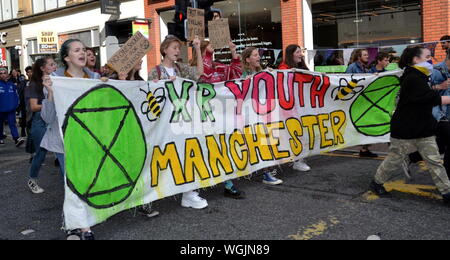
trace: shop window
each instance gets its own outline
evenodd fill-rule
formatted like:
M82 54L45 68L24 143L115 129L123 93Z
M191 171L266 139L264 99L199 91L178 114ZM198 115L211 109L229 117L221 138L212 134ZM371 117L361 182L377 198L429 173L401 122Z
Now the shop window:
M421 41L422 33L422 25L421 0L395 0L391 1L381 0L332 0L326 1L316 0L312 0L313 23L314 29L314 42L315 48L344 48L374 46L392 45L397 44L408 44Z
M1 13L2 21L10 20L16 18L17 16L18 3L17 0L1 0Z
M281 53L282 49L281 10L280 1L268 0L224 0L216 1L212 7L221 10L223 18L229 18L231 38L238 48L239 54L247 47L253 46L259 48L262 59L264 65L273 67L277 64L281 62L282 57ZM167 32L167 23L172 22L175 12L173 9L168 11L160 12L162 22L160 31ZM216 50L216 59L222 62L228 62L232 59L229 50ZM161 39L164 39L166 35L161 35Z

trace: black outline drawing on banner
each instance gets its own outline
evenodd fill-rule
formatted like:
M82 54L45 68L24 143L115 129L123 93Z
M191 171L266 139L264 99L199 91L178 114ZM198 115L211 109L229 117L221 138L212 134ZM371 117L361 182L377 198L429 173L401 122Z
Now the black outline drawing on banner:
M78 191L70 179L70 174L66 172L68 187L82 200L95 209L103 209L110 208L123 202L131 195L142 173L148 153L146 140L142 125L136 112L130 100L126 98L126 96L116 88L107 84L101 84L91 89L78 98L69 108L66 113L66 115L62 129L63 131L64 139L66 136L66 131L69 126L69 119L71 118L92 137L102 150L105 153L96 171L95 178L88 188L86 193L82 194ZM111 150L118 139L127 118L130 113L134 116L139 127L143 141L144 155L142 159L142 164L139 168L139 172L134 181L123 165L120 162L111 152ZM108 111L117 110L119 109L126 109L125 113L113 138L110 144L107 147L74 113L86 113ZM104 88L109 88L117 92L128 102L129 106L110 107L83 109L75 109L79 102L93 92ZM108 190L91 193L90 192L95 186L105 162L108 158L112 160L115 165L119 168L129 183L121 185ZM93 197L117 191L131 187L128 193L119 200L106 205L97 205L92 203L89 199Z
M152 92L148 87L148 91L146 91L142 89L139 90L144 93L145 93L146 101L142 102L141 105L141 113L146 116L147 120L150 122L154 122L158 120L159 119L161 114L165 107L166 103L166 94L164 86L156 89L155 90L152 94ZM158 93L163 92L160 94Z
M344 101L348 101L354 98L357 94L361 93L364 89L364 85L358 85L359 82L365 80L365 78L362 78L358 80L354 79L354 75L352 73L351 77L351 81L350 82L345 78L341 78L339 81L339 86L333 89L331 93L331 96L334 101L338 101L339 100ZM342 94L345 98L340 99L338 94Z

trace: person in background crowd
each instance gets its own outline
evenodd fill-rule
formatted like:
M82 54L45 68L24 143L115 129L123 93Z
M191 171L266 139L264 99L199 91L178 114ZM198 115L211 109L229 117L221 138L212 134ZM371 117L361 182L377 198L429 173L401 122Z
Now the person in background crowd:
M47 130L47 125L41 116L42 103L45 98L43 81L44 77L52 74L56 69L56 62L50 57L37 59L34 65L32 75L29 86L25 91L25 98L27 102L27 108L31 115L31 136L35 153L33 157L29 173L28 186L32 193L37 194L43 193L45 191L38 185L38 178L40 169L46 157L47 149L41 147L42 140ZM61 173L63 176L63 172L61 169Z
M450 47L450 35L445 35L440 38L441 44L442 49L447 52L447 51Z
M227 65L216 62L213 61L214 50L211 45L209 41L201 41L200 54L194 49L193 52L193 57L190 63L191 66L197 66L198 58L199 54L203 60L204 74L200 77L200 82L205 83L211 83L211 84L230 80L239 79L242 74L241 66L241 61L239 56L236 50L236 45L230 41L229 45L232 57L231 65ZM241 199L245 198L245 193L237 189L231 180L225 182L224 196L237 199Z
M242 62L242 67L243 73L242 77L245 79L249 79L256 74L262 71L261 58L259 54L259 50L254 47L247 47L243 52L241 56ZM269 185L279 185L283 183L282 180L273 176L278 172L275 168L269 168L264 170L263 175L263 183Z
M371 72L368 66L369 60L369 54L367 49L357 49L353 51L349 65L345 73L350 74L356 74L371 73ZM373 153L369 150L370 145L363 145L359 153L360 158L361 157L365 157L372 158L378 157L378 155Z
M27 78L25 78L21 76L19 78L18 88L18 92L20 100L18 110L16 111L20 113L19 125L21 128L21 137L23 137L27 136L27 110L26 108L27 106L25 98L25 90L29 83L31 77L32 69L32 68L33 67L29 66L25 68L25 73L26 71Z
M428 164L433 180L441 193L446 203L450 203L450 181L442 164L435 137L437 122L432 113L433 106L450 105L450 97L441 97L440 94L431 89L429 85L429 78L433 71L432 65L428 62L431 58L431 52L427 49L420 47L409 47L403 52L399 66L405 71L400 80L401 84L400 97L397 108L391 120L391 143L388 155L378 169L373 181L370 185L370 189L378 195L389 197L390 195L385 189L383 184L390 179L392 173L401 166L409 151L413 147L417 148Z
M281 70L296 69L309 70L306 64L305 59L305 53L306 49L294 44L295 45L290 45L286 48L285 53L285 58L281 65L277 68ZM304 172L310 171L311 169L305 162L302 158L300 160L295 162L292 169Z
M153 68L148 78L149 81L170 80L175 80L177 77L189 79L197 82L204 73L204 69L201 55L198 55L197 60L197 67L192 67L186 64L178 63L179 55L180 57L182 42L175 36L169 34L161 44L160 48L160 52L163 58L162 63ZM208 205L207 201L199 196L198 192L191 191L183 193L181 203L182 207L190 207L196 209L202 209L207 207ZM195 50L199 53L201 52L200 47L200 41L197 36L193 43Z
M52 75L63 77L95 79L100 79L100 75L89 70L86 66L87 61L85 45L78 39L69 39L62 44L60 50L59 57L64 66L60 68L54 73ZM46 92L47 92L46 97L43 101L41 115L44 121L49 125L42 141L41 146L49 151L55 152L61 160L60 166L64 166L64 148L63 141L59 132L59 126L55 107L52 82L49 76L45 76L43 80ZM67 240L95 240L94 235L89 226L86 225L67 232ZM86 208L82 207L77 209L74 213L80 216L87 216ZM108 79L102 78L102 82Z
M383 52L379 52L375 60L372 64L372 66L370 70L371 73L380 73L388 71L385 69L389 66L390 62L390 55L387 53Z
M97 73L100 75L101 75L101 71L96 68L97 60L97 58L95 54L95 50L92 48L86 48L87 56L87 68L93 72Z
M4 145L6 143L4 141L5 137L3 134L4 122L7 121L14 141L17 148L20 146L26 141L22 138L20 138L16 124L16 110L19 105L19 96L17 92L16 84L14 84L12 80L8 80L8 70L5 68L0 68L0 134L1 132L0 141L0 145Z

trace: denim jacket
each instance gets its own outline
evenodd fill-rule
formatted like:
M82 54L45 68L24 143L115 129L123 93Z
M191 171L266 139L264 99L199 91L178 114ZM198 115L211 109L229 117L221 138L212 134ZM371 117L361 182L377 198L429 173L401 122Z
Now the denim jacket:
M444 62L443 62L436 65L431 76L431 85L433 86L438 85L442 83L448 79L450 79L450 74L449 69L446 63ZM440 107L438 106L433 108L433 115L438 121L444 116L450 119L450 112L449 105L444 105ZM448 90L441 90L440 92L441 96L450 96L450 89L446 89Z

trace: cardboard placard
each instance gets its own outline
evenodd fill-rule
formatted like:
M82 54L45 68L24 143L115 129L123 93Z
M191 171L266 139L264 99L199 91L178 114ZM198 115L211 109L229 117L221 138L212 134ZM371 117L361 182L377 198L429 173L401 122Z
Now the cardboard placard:
M107 64L117 72L120 73L127 73L133 69L151 49L152 47L149 41L143 34L138 31L135 35L128 40L113 56L109 59Z
M195 38L195 36L198 36L200 40L204 40L205 36L205 25L204 10L200 9L190 8L188 8L187 15L187 19L188 41L193 41Z
M222 18L222 19L210 21L208 24L209 34L210 41L213 48L216 49L220 49L225 47L229 45L229 43L231 40L230 30L229 25L228 18Z
M58 35L56 31L39 31L37 39L38 45L39 53L57 53L58 51Z

